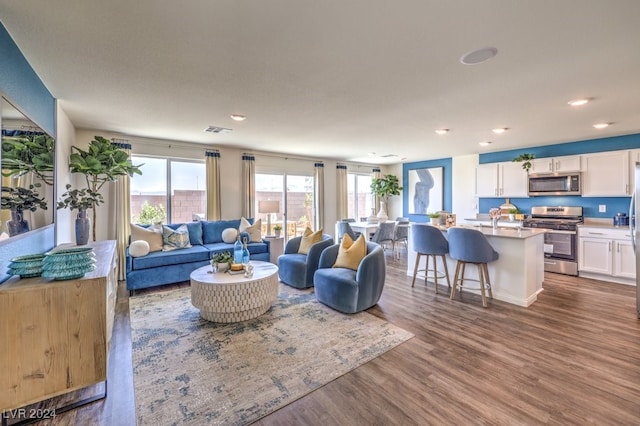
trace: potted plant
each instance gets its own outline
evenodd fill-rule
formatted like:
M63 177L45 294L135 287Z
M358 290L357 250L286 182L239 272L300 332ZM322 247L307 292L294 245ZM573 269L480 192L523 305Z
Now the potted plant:
M276 224L273 228L275 235L276 238L278 238L280 237L281 229L282 231L282 226L278 224Z
M72 153L69 158L69 166L71 173L79 173L85 175L86 187L84 192L77 192L76 196L83 200L84 213L88 207L92 209L92 235L94 242L96 239L96 207L104 201L100 192L105 183L115 181L121 176L137 174L141 175L140 165L133 165L130 160L125 150L113 144L107 139L101 136L95 136L86 151L72 145ZM58 208L63 208L68 206L64 203L58 203ZM63 197L71 195L67 184L67 193Z
M514 209L509 209L508 214L509 221L513 222L515 219L516 214L518 214L518 209L516 208L512 208Z
M387 175L380 178L373 178L371 185L372 192L381 199L380 202L380 209L377 216L380 222L385 222L388 218L386 209L389 197L391 196L400 195L400 192L403 188L399 184L398 178L394 175Z
M535 157L535 154L523 153L513 159L512 161L515 162L522 162L522 168L526 171L528 172L532 165L531 162Z
M431 224L435 226L437 226L440 224L440 220L441 214L436 212L432 213L428 213L427 215L431 220Z
M48 205L42 196L35 190L42 185L39 183L33 183L28 188L4 186L1 187L2 196L1 199L1 209L6 209L11 211L11 220L7 222L7 227L10 237L30 230L28 222L24 219L23 214L24 210L35 211L39 208L46 210Z
M229 251L225 251L223 252L219 252L214 254L211 261L211 264L214 272L223 272L230 268L231 263L233 263L233 257Z
M28 173L32 173L43 181L46 185L53 185L55 143L52 137L43 133L37 133L33 134L16 136L3 136L2 141L2 175L6 177L12 176L19 177Z
M71 189L72 185L66 184L66 191L62 196L62 200L57 202L57 209L68 208L72 211L78 209L78 215L76 219L75 225L76 245L87 245L89 238L90 222L86 214L88 209L98 205L104 202L103 196L99 192L95 192L88 188L78 189Z

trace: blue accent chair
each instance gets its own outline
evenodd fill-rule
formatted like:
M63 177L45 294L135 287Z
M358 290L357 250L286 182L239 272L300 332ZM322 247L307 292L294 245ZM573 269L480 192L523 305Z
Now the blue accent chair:
M487 303L485 293L488 289L489 297L493 298L487 263L498 259L499 255L493 248L484 234L478 230L454 227L448 229L449 256L457 261L453 285L450 298L454 299L458 285L462 288L464 279L465 267L468 263L477 265L480 288L483 307L487 308ZM467 279L471 281L477 280Z
M279 270L279 275L280 279L283 283L296 288L308 288L314 285L313 277L318 265L321 253L326 248L334 244L333 236L323 233L322 240L311 247L307 254L302 254L298 253L302 237L295 237L290 239L285 246L284 254L280 255L277 262Z
M320 258L319 266L314 276L315 290L316 297L318 301L338 311L351 314L365 310L377 304L381 296L384 286L386 274L386 265L383 247L375 243L367 242L367 254L360 263L357 271L345 268L333 268L339 251L339 245L334 245L325 249Z
M411 226L411 237L413 249L416 253L416 258L413 275L412 287L414 287L416 277L420 272L424 272L425 285L429 276L429 271L433 271L433 276L435 289L435 293L438 294L438 278L446 277L448 287L451 288L447 264L445 255L449 253L449 244L447 240L439 229L433 226L426 224L420 224L416 223ZM437 257L440 257L444 266L444 274L437 271ZM419 266L420 260L424 254L426 257L425 269L418 270ZM429 270L429 259L433 258L433 269Z

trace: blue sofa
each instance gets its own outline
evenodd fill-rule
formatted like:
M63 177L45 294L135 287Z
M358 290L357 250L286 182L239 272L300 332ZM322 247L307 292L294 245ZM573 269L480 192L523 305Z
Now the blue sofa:
M209 264L214 254L226 251L233 252L233 244L223 242L222 237L223 230L229 228L239 229L241 219L237 220L201 221L186 223L189 233L191 248L152 252L142 257L131 257L127 247L126 254L126 279L127 287L130 291L189 280L191 271ZM262 242L251 242L247 245L251 260L259 260L268 262L270 258L270 242L264 238ZM182 223L166 225L176 230ZM249 223L253 223L253 219L249 219Z

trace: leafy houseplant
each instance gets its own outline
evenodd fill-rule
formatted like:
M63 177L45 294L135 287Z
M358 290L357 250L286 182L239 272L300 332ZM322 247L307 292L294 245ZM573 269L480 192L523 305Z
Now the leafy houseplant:
M390 196L400 195L400 191L403 189L399 184L398 178L394 175L387 175L380 178L373 178L371 185L372 192L381 199L381 205L378 217L382 220L387 218L386 207Z
M46 134L42 133L33 134L18 136L8 136L2 138L2 175L6 177L11 176L19 177L31 172L42 180L46 185L53 185L54 159L55 144L53 138Z
M278 224L274 226L273 229L275 233L275 236L278 237L280 236L280 233L282 229L282 226Z
M225 251L223 252L219 252L214 254L211 261L212 266L216 272L219 271L223 272L230 267L233 262L233 257L229 251ZM227 266L220 266L225 265Z
M72 185L68 184L66 186L66 191L62 196L62 200L57 202L57 209L68 208L71 210L77 209L78 210L86 210L104 202L103 196L98 192L93 192L90 188L76 189L71 189Z
M69 166L71 173L79 173L84 175L86 183L85 193L76 193L78 200L84 200L84 205L92 209L92 232L93 240L96 240L96 207L104 201L99 192L105 183L115 181L121 176L137 174L141 175L140 165L132 165L127 152L102 136L95 136L89 145L86 151L72 145L72 152L69 159ZM58 203L58 208L63 208L67 206L63 200L63 204ZM67 186L68 191L62 197L69 196L69 186Z
M439 225L440 223L441 214L436 212L432 213L427 213L427 215L431 220L431 224L434 225Z
M47 204L43 197L40 196L36 189L40 187L41 183L34 183L27 188L2 186L1 208L21 212L26 210L35 211L39 208L46 210L47 208Z
M531 162L535 157L535 154L523 153L513 159L512 161L515 162L522 162L522 168L526 171L528 172L532 165Z

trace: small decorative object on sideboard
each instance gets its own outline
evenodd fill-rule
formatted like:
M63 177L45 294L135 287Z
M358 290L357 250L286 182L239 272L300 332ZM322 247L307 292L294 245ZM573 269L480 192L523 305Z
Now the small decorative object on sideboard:
M10 275L18 275L22 278L36 277L41 275L43 266L44 254L30 254L16 257L12 259L7 272Z
M518 209L516 208L512 208L514 209L510 209L508 215L509 221L513 222L514 221L516 220L516 216L518 213Z
M42 276L46 278L51 278L55 280L67 280L81 278L88 272L93 271L95 267L96 258L92 247L69 247L67 248L57 248L45 253L42 269Z

